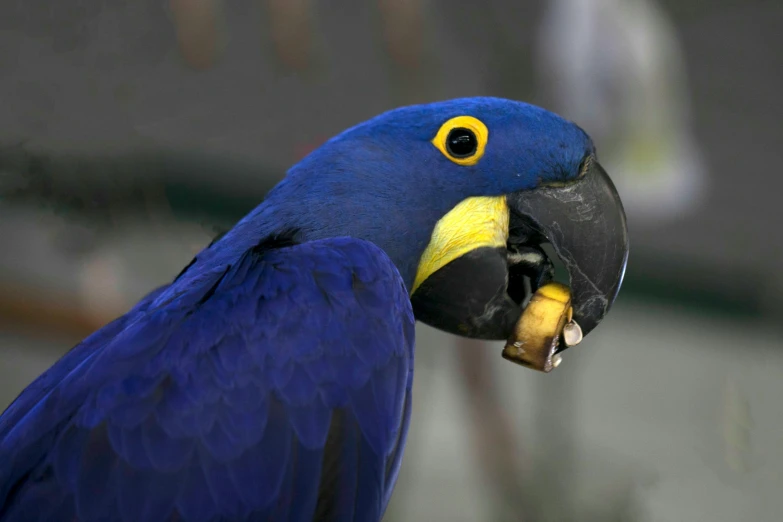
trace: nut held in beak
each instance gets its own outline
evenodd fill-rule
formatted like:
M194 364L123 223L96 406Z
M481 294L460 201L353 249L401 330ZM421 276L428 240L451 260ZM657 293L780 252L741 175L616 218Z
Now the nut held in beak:
M578 324L572 321L573 310L571 304L571 296L569 288L562 284L553 282L540 287L532 297L516 325L515 330L503 350L503 357L519 364L544 372L549 372L560 364L562 356L556 353L562 336L569 347L578 344L582 338L582 332Z

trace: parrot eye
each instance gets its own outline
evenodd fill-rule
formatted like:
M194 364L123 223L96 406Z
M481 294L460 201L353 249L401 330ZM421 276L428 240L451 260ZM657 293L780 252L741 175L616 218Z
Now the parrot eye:
M488 137L488 130L485 124L476 118L469 116L459 116L446 121L441 127L431 143L451 161L460 165L475 165L483 155Z
M446 149L454 158L463 158L471 156L476 152L478 144L476 136L471 130L464 128L455 128L449 132L446 141Z

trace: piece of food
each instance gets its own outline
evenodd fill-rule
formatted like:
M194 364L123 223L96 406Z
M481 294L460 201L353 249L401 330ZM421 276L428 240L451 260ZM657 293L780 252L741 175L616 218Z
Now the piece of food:
M561 363L562 357L557 352L561 339L568 346L574 346L582 340L581 328L572 319L571 293L568 287L562 284L552 282L541 287L535 292L517 324L514 332L502 352L503 357L514 362L542 372L549 372Z

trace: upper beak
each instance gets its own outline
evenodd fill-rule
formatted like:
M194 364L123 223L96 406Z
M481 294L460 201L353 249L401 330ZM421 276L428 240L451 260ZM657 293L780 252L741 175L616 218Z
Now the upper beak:
M549 242L569 273L573 316L585 335L594 329L608 312L618 293L624 276L629 250L628 234L625 213L618 194L610 178L597 161L591 160L583 177L574 183L558 187L543 187L536 190L517 192L507 197L511 217L509 245Z

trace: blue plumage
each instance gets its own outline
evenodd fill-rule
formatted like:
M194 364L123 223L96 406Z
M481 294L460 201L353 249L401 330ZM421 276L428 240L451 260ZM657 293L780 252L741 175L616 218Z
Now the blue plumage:
M408 295L396 268L382 251L368 242L345 237L267 250L249 250L234 263L160 299L160 291L101 334L78 346L22 395L0 420L0 455L4 469L0 485L0 520L92 521L119 520L312 520L320 489L352 500L334 504L323 520L351 520L340 515L353 509L372 520L381 516L399 464L397 452L407 425L413 362L413 318ZM337 451L354 454L352 476L343 475L343 465L322 469L331 428ZM39 510L44 501L51 509Z

